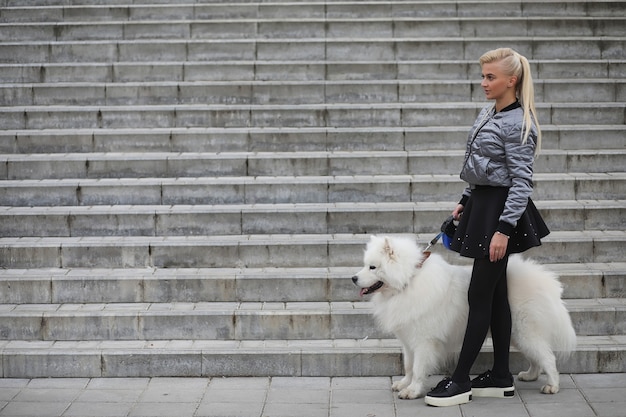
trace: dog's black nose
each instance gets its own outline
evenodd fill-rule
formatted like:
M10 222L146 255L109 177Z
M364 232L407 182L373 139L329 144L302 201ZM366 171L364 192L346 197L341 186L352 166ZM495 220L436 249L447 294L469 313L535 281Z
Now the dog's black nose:
M357 276L353 276L352 279L353 283L356 284L357 284L358 278Z

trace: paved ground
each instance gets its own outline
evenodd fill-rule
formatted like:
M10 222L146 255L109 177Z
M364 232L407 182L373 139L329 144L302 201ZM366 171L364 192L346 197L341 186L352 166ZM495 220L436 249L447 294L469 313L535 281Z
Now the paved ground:
M555 395L543 395L539 393L540 381L532 383L517 382L517 395L512 399L495 399L477 398L470 404L445 408L434 408L425 405L422 399L410 401L397 399L390 389L392 378L277 378L96 378L48 379L0 379L0 416L26 416L30 417L65 416L89 417L94 416L151 416L184 417L188 416L235 417L397 417L411 416L428 417L593 417L626 417L626 373L616 374L590 374L562 375L561 392ZM434 386L440 377L433 377L429 381Z

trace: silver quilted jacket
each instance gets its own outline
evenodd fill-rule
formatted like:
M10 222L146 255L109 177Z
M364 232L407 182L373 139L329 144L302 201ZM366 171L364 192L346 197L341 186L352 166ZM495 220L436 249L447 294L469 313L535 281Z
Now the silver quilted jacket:
M476 120L469 134L465 156L465 161L459 177L469 184L463 193L462 204L471 194L471 190L478 185L488 186L509 187L509 192L504 209L499 219L500 224L505 223L511 227L504 227L508 233L516 226L519 219L525 210L533 188L532 178L536 144L537 132L534 123L526 143L522 143L523 110L518 102L496 113L493 105L483 108Z

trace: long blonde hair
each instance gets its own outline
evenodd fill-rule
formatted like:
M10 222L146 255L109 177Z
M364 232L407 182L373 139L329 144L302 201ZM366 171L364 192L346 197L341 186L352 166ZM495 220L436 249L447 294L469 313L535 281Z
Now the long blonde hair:
M537 130L537 140L535 154L537 155L541 148L541 141L542 135L538 120L535 106L533 82L529 63L527 59L522 55L510 48L499 48L487 52L480 57L479 61L481 66L487 63L500 62L503 72L508 75L517 77L516 90L516 96L520 100L523 110L522 144L526 142L531 131L533 120Z

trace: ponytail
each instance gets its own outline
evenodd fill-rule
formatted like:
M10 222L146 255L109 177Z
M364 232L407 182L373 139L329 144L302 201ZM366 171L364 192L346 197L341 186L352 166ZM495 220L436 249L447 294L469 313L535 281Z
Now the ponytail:
M521 142L525 144L532 130L533 121L537 131L537 141L535 149L535 156L540 152L542 135L537 116L535 105L533 81L529 62L524 56L509 48L500 48L488 52L481 56L479 61L481 65L492 62L501 61L504 72L509 75L517 77L516 90L516 96L520 100L523 111L523 124L521 134Z

